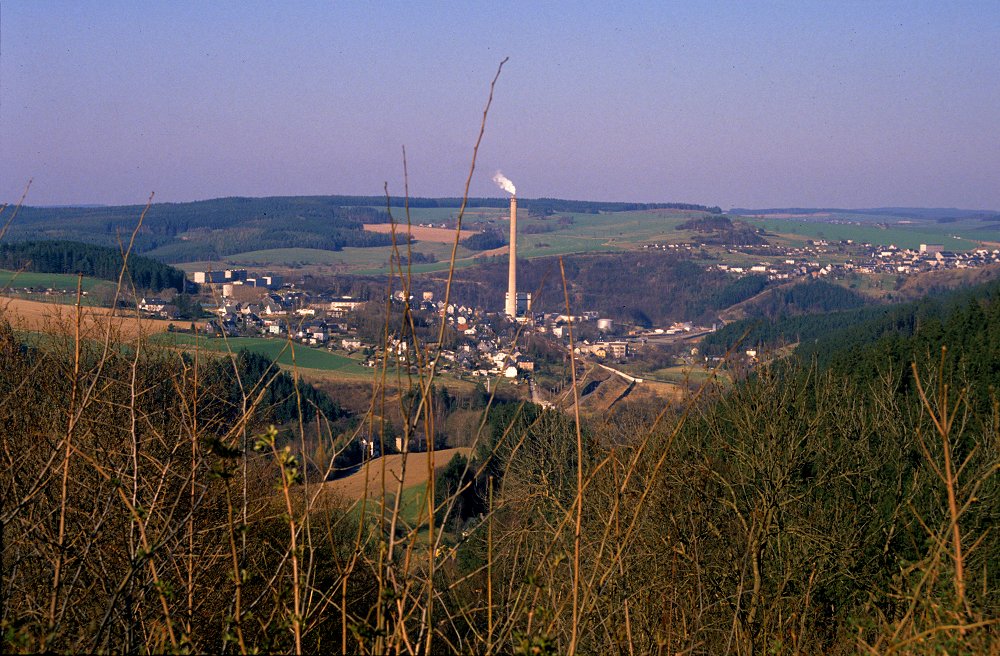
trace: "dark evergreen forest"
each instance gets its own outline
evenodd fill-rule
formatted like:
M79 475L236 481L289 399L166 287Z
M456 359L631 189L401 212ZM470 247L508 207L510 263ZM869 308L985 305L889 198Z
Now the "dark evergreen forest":
M6 269L48 273L82 274L116 282L122 269L123 255L118 249L72 241L54 240L5 243L0 243L0 268ZM180 270L148 257L131 255L128 260L128 275L138 289L156 292L166 288L173 288L179 291L195 291L195 283L185 283L185 273Z
M788 344L798 344L794 354L804 363L815 363L840 375L859 381L876 379L888 370L899 374L913 361L940 361L949 373L964 380L984 394L1000 385L1000 280L964 289L952 290L917 301L887 305L860 305L861 300L849 292L831 285L799 285L786 290L773 290L771 294L785 303L763 305L770 310L767 314L734 322L704 339L702 345L706 354L720 355L738 343L741 347L769 351ZM804 304L827 311L812 314L792 314Z
M362 224L388 222L384 199L374 203L372 198L338 197L274 197L270 198L227 198L185 203L158 203L150 206L135 242L136 251L162 260L175 262L214 259L241 251L290 247L302 247L338 250L348 246L385 246L391 243L390 236L363 231ZM5 238L9 240L48 239L72 239L113 247L130 236L144 208L140 206L53 208L23 207ZM369 206L356 206L355 201L364 201Z

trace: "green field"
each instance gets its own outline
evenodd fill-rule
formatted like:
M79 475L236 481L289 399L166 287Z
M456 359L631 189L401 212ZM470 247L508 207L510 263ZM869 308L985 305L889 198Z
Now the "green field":
M219 352L238 351L244 349L263 354L283 365L320 370L370 377L372 369L361 366L358 360L319 349L280 339L273 339L246 337L231 337L225 340L218 337L196 337L190 334L174 333L161 333L152 338L156 343L183 348L197 347L204 350Z
M416 528L412 536L416 541L417 548L426 548L426 539L429 531L428 526L427 497L428 487L425 482L402 489L397 528L399 536ZM370 525L377 526L382 516L382 503L384 499L386 519L391 516L395 500L396 483L390 480L391 489L385 492L384 498L376 493L364 503L357 499L349 509L349 516L356 520L361 516L362 507Z
M283 270L324 271L342 273L388 273L390 259L393 255L393 247L375 247L371 248L345 248L341 251L301 248L272 249L235 254L218 261L200 261L175 265L187 272L224 269L233 267ZM426 270L437 270L446 269L451 256L452 245L432 242L415 242L411 247L413 252L435 257L438 262L414 265L414 272L419 266ZM474 252L460 246L456 256L462 261L473 256ZM399 248L400 254L406 256L406 246Z
M422 528L428 521L427 503L427 496L428 486L426 482L403 489L400 501L400 517L407 527L412 528L419 524ZM391 509L395 495L391 492L386 495L387 506Z
M645 374L641 373L635 373L634 375L656 381L679 384L684 383L690 383L699 384L711 377L712 371L701 366L678 365L649 372Z
M789 219L766 219L746 218L748 222L761 227L770 233L783 234L804 239L823 239L832 241L851 240L857 243L867 243L886 246L893 244L901 248L917 249L921 243L942 244L946 250L962 251L971 249L977 246L977 240L988 238L987 234L980 234L976 238L975 226L921 222L909 224L890 224L886 227L840 223L830 223ZM994 235L993 239L999 239L1000 235Z
M636 248L645 243L683 242L691 238L692 232L675 230L676 226L692 217L695 213L666 210L593 214L583 213L563 213L549 217L519 215L519 225L522 230L531 226L551 226L552 232L519 235L518 256L527 258ZM231 267L285 268L367 275L383 275L388 273L392 247L376 247L372 248L345 248L340 251L299 248L273 249L240 253L212 262L193 262L176 265L188 272ZM411 269L415 274L447 270L451 256L452 244L417 240L412 247L412 251L434 256L438 262L414 264ZM473 226L488 221L505 232L508 226L504 209L478 208L465 213L464 226ZM453 217L458 212L452 208L418 208L411 210L411 222L442 222ZM478 264L477 253L460 246L456 254L456 269ZM559 224L559 217L572 217L573 224Z
M697 240L697 233L676 229L679 224L704 213L678 210L646 210L642 211L598 213L560 213L550 216L519 214L518 256L524 258L636 249L648 243L689 243ZM771 218L739 217L770 232L769 241L777 245L800 246L807 240L841 240L917 249L921 243L942 244L947 250L969 250L984 241L1000 241L1000 232L984 222L970 219L946 223L927 220L900 221L891 217L852 215L827 218L838 223L796 218ZM179 265L187 271L241 267L280 271L290 276L296 273L386 275L393 250L389 247L371 248L346 248L340 251L299 248L288 248L254 251L232 255L216 262L195 262ZM447 270L451 255L452 243L417 241L412 246L413 251L437 258L437 262L413 264L413 274ZM475 208L465 213L464 226L471 227L487 223L501 230L507 230L506 210L498 208ZM445 223L457 216L456 208L413 208L410 217L412 223ZM459 246L456 256L456 269L481 263L475 252ZM393 215L398 221L406 220L403 211L394 208ZM550 232L534 232L545 228Z
M78 276L74 274L40 273L34 272L18 272L0 269L0 290L11 288L18 288L29 287L76 291ZM99 284L115 285L113 282L85 276L82 281L82 291L89 291Z
M151 337L151 343L193 351L195 347L216 353L237 352L244 349L264 355L289 368L294 365L298 368L311 371L310 377L321 379L350 379L370 381L374 375L382 375L382 369L363 366L359 357L351 357L293 342L289 344L288 340L251 337L231 337L227 338L196 336L186 333L160 333ZM462 388L472 385L446 372L437 372L437 379ZM386 373L388 383L393 384L400 375L405 379L408 374L391 366Z

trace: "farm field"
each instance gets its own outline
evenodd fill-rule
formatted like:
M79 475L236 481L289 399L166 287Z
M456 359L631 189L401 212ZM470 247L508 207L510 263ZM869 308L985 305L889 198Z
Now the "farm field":
M523 210L519 217L518 256L525 259L561 255L632 250L647 244L686 243L697 240L697 233L687 230L677 230L677 226L704 212L664 209L599 213L563 212L545 216L533 215ZM849 240L917 249L920 243L942 244L947 250L968 250L983 245L990 248L1000 247L1000 230L993 224L973 219L964 219L946 223L928 220L907 220L884 216L853 215L837 216L790 216L784 217L737 217L768 231L768 241L777 246L802 247L807 240ZM214 261L193 262L177 265L187 271L243 267L278 273L291 280L304 275L358 275L381 276L390 273L392 247L346 248L340 251L302 248L284 248L243 252ZM440 272L448 269L454 237L452 229L415 226L411 229L416 239L411 250L435 261L414 263L409 268L412 273ZM503 232L508 228L507 211L502 208L475 208L466 212L463 226L473 232L488 225ZM410 223L442 223L450 221L458 214L456 208L411 208ZM458 246L455 265L459 269L477 265L491 257L506 257L506 248L477 252ZM757 263L760 257L753 254L722 254L709 245L707 250L735 265ZM388 224L365 224L368 230L385 233L390 229ZM819 255L816 259L822 263L838 259ZM405 215L393 207L397 221Z
M0 269L0 290L16 287L32 287L76 291L78 276L74 274L42 273L25 271L21 272ZM84 276L81 286L83 291L89 291L101 284L116 284L110 281Z
M272 359L285 368L290 368L294 365L305 377L314 382L361 381L369 382L377 375L381 376L383 369L362 366L360 359L293 342L289 345L288 340L251 337L231 337L225 340L218 337L198 337L185 333L163 333L154 336L154 343L164 346L186 350L199 349L216 353L237 352L243 349L262 354ZM456 389L472 388L475 384L455 377L446 372L437 372L436 379ZM391 387L395 385L398 376L403 376L404 382L406 374L392 367L386 373L386 384Z
M193 348L223 353L230 351L236 352L244 349L263 354L283 365L311 369L340 372L370 377L372 369L362 367L358 360L285 340L248 337L231 337L227 339L216 337L198 337L182 333L171 333L157 336L156 342L163 345L186 349Z
M441 223L456 219L458 215L458 207L435 207L429 208L411 207L409 211L411 224L426 223ZM478 222L505 216L507 212L507 208L476 207L467 208L463 216L463 224L467 226ZM406 224L406 210L401 207L391 207L391 215L397 224ZM385 210L384 206L376 209Z
M711 377L712 371L703 367L699 366L678 365L657 370L644 374L635 374L645 376L649 379L661 382L666 382L678 384L685 383L699 384Z
M793 239L853 240L857 242L886 245L893 244L901 248L917 249L921 243L931 243L942 244L946 250L968 250L977 246L979 241L989 238L989 234L977 231L982 225L969 227L965 225L927 223L899 224L882 227L875 225L862 225L772 218L762 219L743 217L748 222L763 228L768 232L788 236ZM1000 234L993 234L992 239L1000 239Z
M75 330L75 310L74 306L12 298L0 297L0 315L14 327L23 330L53 333L72 334ZM105 334L110 319L115 332L128 339L143 335L150 335L166 332L173 322L167 320L139 318L134 315L112 314L112 309L83 306L81 325L81 334L91 338Z
M549 217L519 216L518 257L528 258L635 248L645 243L683 242L694 233L675 230L677 225L701 213L672 210L652 210L595 214L581 213L562 213ZM219 260L182 263L175 265L187 272L235 267L267 268L292 275L296 272L379 275L388 273L392 247L348 248L339 251L299 248L289 248L252 251L231 255ZM413 264L412 271L417 273L447 270L455 231L448 229L414 227L414 234L417 240L412 246L413 251L437 258L437 262ZM489 221L506 234L508 227L505 210L478 208L465 214L464 225L474 229ZM452 208L416 208L411 211L411 222L446 220L457 212ZM489 255L459 246L456 256L456 267L461 268L477 264L477 259ZM539 226L552 227L552 232L525 233ZM378 231L388 231L388 224L374 224L368 227ZM560 217L571 217L573 224L558 223Z
M393 454L369 461L367 467L363 466L360 470L348 476L323 483L324 492L341 496L346 499L354 500L366 497L380 497L385 492L394 493L397 488L397 477L401 477L403 458L403 454ZM423 486L429 479L428 453L412 453L407 456L405 478L403 478L404 498L408 491L416 486ZM454 455L459 454L468 457L472 449L465 447L437 450L434 453L434 469L437 470L447 465ZM385 468L386 490L382 488L382 468Z
M394 229L398 237L408 233L411 237L419 242L432 242L452 244L455 239L455 230L446 228L411 225L408 230L405 224L397 224ZM364 230L383 234L391 234L393 230L392 224L364 224ZM460 239L464 239L478 232L464 227L461 232Z
M290 248L253 251L231 255L222 260L189 262L175 265L187 272L236 268L266 269L289 277L308 273L315 274L349 274L387 273L393 252L392 247L376 247L372 248L345 248L341 251L301 248ZM437 262L414 265L414 271L418 266L434 270L447 269L453 245L439 242L417 242L412 245L412 251L436 258ZM460 246L456 255L459 260L472 262L475 252ZM404 246L399 249L401 255L407 254Z

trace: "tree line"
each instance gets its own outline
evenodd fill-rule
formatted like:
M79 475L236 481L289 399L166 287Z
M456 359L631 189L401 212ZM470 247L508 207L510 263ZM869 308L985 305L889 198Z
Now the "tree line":
M122 270L124 259L121 250L73 241L56 240L0 243L0 268L47 273L81 274L106 280L117 281ZM185 283L185 272L151 258L132 254L128 259L127 276L138 289L157 292L167 288L192 291L196 289L194 283Z
M273 198L228 198L186 203L157 203L149 207L134 243L135 250L163 260L178 262L223 257L237 252L272 248L301 247L339 250L345 247L387 246L391 243L390 236L363 231L363 223L388 222L388 213L377 204L373 207L356 206L328 197L277 197ZM23 207L6 235L8 240L29 240L54 237L67 238L113 247L129 238L145 208L141 206L53 208Z

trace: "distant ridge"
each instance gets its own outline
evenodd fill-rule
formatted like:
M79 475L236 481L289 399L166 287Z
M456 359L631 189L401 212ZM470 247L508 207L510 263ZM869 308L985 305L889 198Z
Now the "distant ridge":
M35 206L41 209L54 209L77 208L90 209L108 207L106 204L55 204L53 205L43 205Z
M231 196L191 201L154 203L150 209L155 213L170 208L181 209L209 208L220 203L250 206L257 204L292 206L310 206L318 204L331 207L344 207L403 208L407 203L414 208L460 208L464 199L460 197L412 197L408 199L398 196L381 196L323 195L319 196L267 196L263 197ZM721 213L721 207L689 203L670 202L652 203L580 200L540 197L536 198L518 198L524 208L539 211L549 210L567 212L636 211L658 209L677 209ZM23 209L42 210L87 210L100 209L114 212L123 211L134 212L143 210L144 205L70 204L27 206ZM470 208L487 207L503 208L508 206L510 200L505 197L470 197L465 205Z
M762 209L734 208L730 209L727 213L744 216L757 216L769 214L797 214L801 215L818 214L853 214L860 215L932 220L947 219L980 218L987 220L1000 218L1000 212L993 210L981 210L950 208L881 207L877 208L814 208L789 207L785 208L766 208Z
M462 203L462 198L413 198L374 196L276 196L263 198L233 197L177 203L155 203L149 207L133 245L134 251L167 262L213 261L240 252L285 248L305 248L337 251L347 247L387 247L393 242L389 235L364 230L366 224L390 223L391 208L448 208L445 214L455 214ZM103 206L82 205L59 207L23 206L4 237L9 242L62 239L115 247L122 241L127 241L144 209L142 205ZM597 214L603 212L644 211L661 209L721 213L720 208L688 203L638 203L583 201L543 198L525 199L521 203L522 208L538 215L569 214ZM471 198L466 205L470 208L507 208L508 198ZM397 221L404 212L394 210Z

